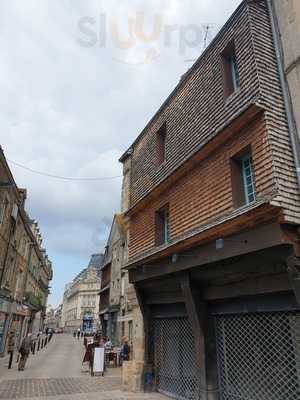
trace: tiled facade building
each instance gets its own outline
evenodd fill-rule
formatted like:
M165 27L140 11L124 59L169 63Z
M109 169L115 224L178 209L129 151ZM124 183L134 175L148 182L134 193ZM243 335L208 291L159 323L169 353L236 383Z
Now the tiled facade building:
M126 388L155 390L176 398L217 400L230 398L295 399L299 397L300 356L299 341L300 334L299 237L300 211L299 183L297 177L298 157L295 134L289 113L297 114L299 109L292 93L285 97L287 71L282 71L274 8L269 0L244 0L209 46L191 68L121 159L124 165L123 198L123 217L126 222L128 242L128 260L123 267L129 271L129 278L135 289L143 318L143 328L138 323L136 329L140 347L124 370ZM293 4L297 9L297 2L283 1L281 5ZM295 106L291 110L291 98Z

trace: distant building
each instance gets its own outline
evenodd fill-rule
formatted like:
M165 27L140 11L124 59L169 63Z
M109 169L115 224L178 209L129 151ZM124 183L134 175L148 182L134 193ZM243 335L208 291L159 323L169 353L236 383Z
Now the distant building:
M83 330L98 329L99 327L99 294L101 282L99 274L101 267L101 260L103 260L103 254L96 254L92 256L87 268L83 269L74 279L71 283L67 284L65 289L61 315L61 327L66 331L71 331L79 328Z
M62 308L62 304L60 304L57 308L53 308L50 304L47 308L45 323L45 328L49 328L54 329L61 328L61 322Z

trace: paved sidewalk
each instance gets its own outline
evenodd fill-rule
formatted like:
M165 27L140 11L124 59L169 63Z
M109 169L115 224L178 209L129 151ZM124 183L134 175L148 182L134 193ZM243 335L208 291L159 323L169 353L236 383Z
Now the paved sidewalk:
M0 359L0 400L12 400L16 399L37 400L97 400L152 400L165 399L165 397L155 394L140 394L126 393L121 391L121 368L109 368L103 377L91 377L86 367L82 367L83 346L82 340L78 341L69 335L55 335L49 345L35 355L30 357L26 366L25 371L21 372L17 371L17 365L14 360L12 371L7 369L8 362L8 358Z

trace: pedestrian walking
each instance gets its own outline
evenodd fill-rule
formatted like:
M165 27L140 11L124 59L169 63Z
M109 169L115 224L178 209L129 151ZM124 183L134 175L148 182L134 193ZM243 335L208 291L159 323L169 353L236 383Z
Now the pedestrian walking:
M21 346L19 350L20 356L21 356L19 361L18 370L20 371L24 371L25 366L29 355L31 350L32 344L32 334L30 333L28 333L27 337L23 339Z
M80 328L78 328L77 333L77 337L78 341L80 337L80 331L81 333Z

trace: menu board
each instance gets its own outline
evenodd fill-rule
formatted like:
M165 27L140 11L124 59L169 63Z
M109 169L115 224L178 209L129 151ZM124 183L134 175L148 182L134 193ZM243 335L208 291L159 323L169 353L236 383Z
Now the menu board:
M93 370L93 374L97 373L97 374L101 373L103 376L104 370L104 348L96 347L94 350Z

